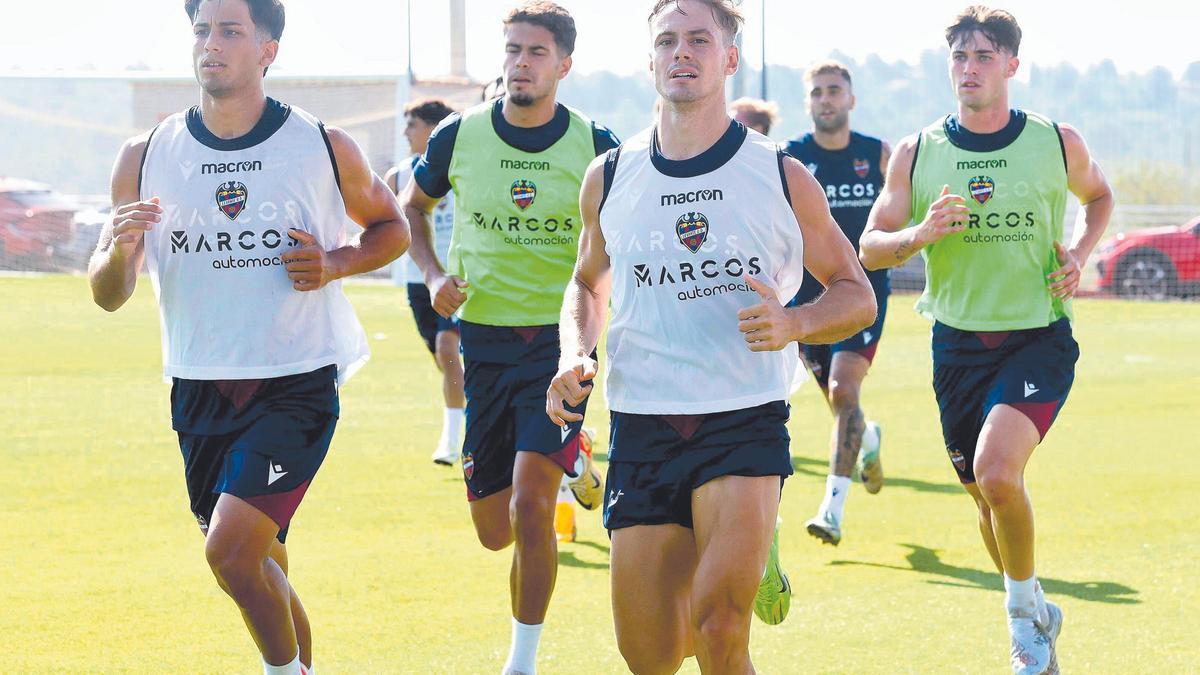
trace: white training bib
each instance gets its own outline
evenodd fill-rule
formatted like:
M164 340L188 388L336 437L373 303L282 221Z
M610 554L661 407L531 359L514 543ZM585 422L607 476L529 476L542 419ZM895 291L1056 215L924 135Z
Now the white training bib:
M168 117L153 131L142 163L140 198L160 197L165 217L145 236L146 262L160 309L165 376L189 379L259 379L302 373L336 363L340 385L370 357L365 334L338 280L308 293L294 290L280 256L301 246L287 235L290 227L311 233L327 252L346 244L346 215L331 147L319 120L304 112L269 99L263 118L249 134L237 139L218 139L205 128L197 108Z
M437 204L428 219L433 232L435 253L444 268L446 267L454 221L454 191L450 190ZM411 261L410 254L406 252L393 262L391 268L391 279L395 285L400 286L412 283L424 284L423 277L417 265ZM401 163L398 168L397 179L398 190L402 192L412 176L413 170L421 156L417 155Z
M640 414L696 414L735 410L788 399L799 352L793 344L774 352L751 352L738 328L737 312L762 301L743 278L746 273L772 287L784 305L798 291L803 275L802 235L784 189L781 150L766 137L735 123L711 149L687 161L671 161L659 154L653 127L622 144L605 168L611 182L601 206L600 223L613 275L607 354L606 393L611 410Z

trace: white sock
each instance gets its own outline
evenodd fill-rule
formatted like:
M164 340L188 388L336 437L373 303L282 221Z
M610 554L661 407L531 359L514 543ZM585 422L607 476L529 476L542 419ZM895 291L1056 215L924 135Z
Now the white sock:
M573 494L569 486L568 482L570 479L564 474L563 480L560 484L557 495L556 503L573 503L574 499Z
M880 444L880 438L877 432L878 426L868 421L863 432L860 445L860 451L864 451L870 449L878 449Z
M297 655L288 663L284 665L271 665L264 658L263 665L264 675L302 675L299 653L297 651Z
M521 623L514 617L512 623L512 639L509 656L502 672L516 671L527 675L536 675L536 653L543 624L529 625Z
M464 409L446 407L444 410L444 416L442 434L442 442L452 449L460 449L460 431L463 425L464 419Z
M828 475L826 485L826 493L820 509L820 513L832 513L839 523L843 518L844 505L852 480L848 477Z
M1037 584L1036 575L1024 580L1014 580L1005 573L1004 578L1004 583L1006 591L1006 608L1010 617L1031 618L1038 618L1039 611L1038 602Z

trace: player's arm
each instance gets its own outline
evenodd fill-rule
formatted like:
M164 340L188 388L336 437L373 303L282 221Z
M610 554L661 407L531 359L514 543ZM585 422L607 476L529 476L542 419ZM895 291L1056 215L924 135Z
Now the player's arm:
M1056 253L1061 267L1048 276L1049 288L1053 296L1066 299L1073 295L1079 284L1082 269L1108 226L1115 200L1110 186L1101 169L1091 156L1085 141L1078 131L1067 125L1059 125L1059 131L1061 135L1067 168L1068 188L1081 202L1081 214L1075 225L1072 240L1068 248L1055 241Z
M885 178L885 182L890 161L892 154L892 147L885 141L881 141L881 154L879 164L880 169Z
M399 196L402 186L398 185L399 168L392 166L385 174L384 181L390 192L394 195Z
M890 158L883 190L873 206L860 242L860 259L864 267L874 270L898 266L924 247L937 241L949 234L965 229L969 211L964 198L950 193L948 186L944 186L940 197L930 207L924 220L916 227L907 227L911 219L912 197L911 172L916 158L917 136L911 136L901 141Z
M109 218L103 227L88 266L89 281L95 303L107 311L115 311L125 303L135 290L138 272L145 258L144 234L161 221L162 211L157 198L141 201L139 191L139 177L149 138L149 132L128 140L119 151L110 179L110 191L113 207Z
M347 245L326 252L312 234L293 228L288 233L303 246L283 254L285 268L296 290L305 291L317 290L331 281L377 269L393 261L407 249L409 241L408 226L393 195L382 180L373 173L363 152L347 133L335 127L327 127L326 131L340 178L340 189L348 216L364 228Z
M433 308L440 316L449 317L465 302L467 296L463 290L469 284L460 277L447 274L434 250L434 234L430 219L433 210L441 199L428 195L412 176L402 190L400 201L412 228L412 245L409 250L410 257L420 270L424 281L429 290Z
M598 366L591 355L597 347L604 324L611 290L611 263L605 249L605 241L599 223L599 208L603 193L604 154L592 161L581 185L580 209L583 222L578 255L573 275L566 287L560 319L560 357L559 370L547 392L547 413L553 423L559 426L582 420L582 416L566 410L566 404L577 405L585 399L593 386L580 384L595 378Z
M844 234L831 215L824 189L797 159L784 156L784 171L793 212L803 235L805 268L828 289L814 303L792 308L783 308L771 289L748 275L746 280L763 297L763 304L741 310L738 315L739 327L752 351L779 350L796 341L812 344L832 343L850 336L874 322L877 310L873 291Z

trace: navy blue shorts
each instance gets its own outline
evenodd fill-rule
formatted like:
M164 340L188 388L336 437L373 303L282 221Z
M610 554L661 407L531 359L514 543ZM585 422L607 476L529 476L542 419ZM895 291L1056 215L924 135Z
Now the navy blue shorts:
M278 541L285 542L289 523L327 454L339 414L335 366L330 365L309 373L259 380L208 381L175 379L172 389L172 415L183 458L191 511L205 533L220 495L226 493L239 497L272 518L279 527Z
M1006 332L979 332L959 330L938 322L934 324L932 335L933 381L946 448L961 483L975 483L973 463L980 432L991 409L998 404L1009 405L1026 415L1034 424L1043 440L1065 402L1073 384L1075 364L1080 353L1069 320L1063 318L1046 327Z
M873 362L879 342L882 336L890 292L886 285L874 287L878 311L876 319L872 325L844 340L833 344L813 345L799 344L800 356L820 387L827 392L833 356L838 352L845 351L853 352L865 358L869 364ZM798 294L788 306L793 307L804 303Z
M512 485L514 465L517 451L535 452L547 456L574 478L576 461L581 451L580 436L582 421L570 424L566 429L553 425L546 413L546 393L558 367L559 353L559 326L509 327L489 326L463 321L460 326L465 373L464 386L466 398L464 442L462 452L462 465L469 500L474 501L502 491ZM568 409L583 415L586 409L586 399L582 404Z
M454 317L446 318L442 317L433 309L428 289L423 283L408 283L407 288L407 297L416 325L418 332L431 354L436 353L436 337L438 333L445 331L458 331L458 320Z
M638 525L677 524L689 528L693 526L691 503L692 492L709 481L726 475L754 477L779 475L781 480L793 473L789 446L790 440L786 425L790 414L787 402L776 401L751 408L698 415L647 415L612 412L610 419L610 446L603 519L605 528L612 530Z

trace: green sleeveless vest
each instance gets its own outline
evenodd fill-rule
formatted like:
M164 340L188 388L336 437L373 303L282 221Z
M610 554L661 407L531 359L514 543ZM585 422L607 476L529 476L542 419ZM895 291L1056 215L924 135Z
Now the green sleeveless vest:
M961 330L998 331L1043 327L1071 313L1069 303L1051 297L1046 276L1059 267L1053 243L1062 240L1067 188L1065 152L1057 127L1049 119L1027 112L1025 127L1008 146L989 152L970 152L954 145L947 135L943 119L922 130L912 175L912 223L922 223L931 204L939 198L943 185L949 185L951 193L963 196L970 210L969 227L923 249L927 286L916 307L924 315Z
M569 107L570 123L565 135L544 152L528 153L508 145L495 132L491 118L492 102L469 109L462 116L447 175L455 194L455 218L448 258L448 272L460 276L469 283L460 317L469 322L501 326L532 326L558 323L565 288L574 270L582 224L578 203L582 178L595 155L592 122Z

